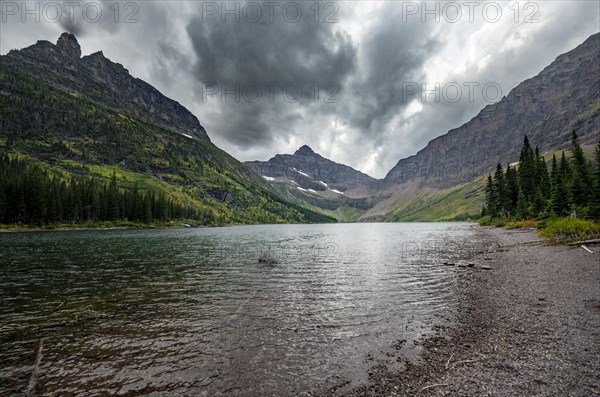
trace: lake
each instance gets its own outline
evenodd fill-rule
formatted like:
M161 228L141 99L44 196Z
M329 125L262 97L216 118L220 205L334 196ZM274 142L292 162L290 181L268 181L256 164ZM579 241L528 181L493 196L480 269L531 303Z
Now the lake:
M0 235L0 395L24 394L34 387L38 395L166 394L251 396L256 395L292 396L317 394L330 387L351 387L366 381L369 368L378 363L400 367L393 355L401 353L412 359L412 342L437 324L451 320L460 294L457 283L460 272L454 267L442 266L441 262L474 249L478 242L476 227L466 223L367 223L361 224L293 225L270 225L193 229L102 230L31 233L7 233ZM259 263L257 257L266 250L278 263Z

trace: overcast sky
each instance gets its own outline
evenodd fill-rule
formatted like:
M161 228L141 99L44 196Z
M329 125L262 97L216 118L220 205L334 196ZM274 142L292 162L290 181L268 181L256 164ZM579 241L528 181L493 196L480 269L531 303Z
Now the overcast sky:
M476 2L327 1L265 2L230 1L226 2L176 1L126 2L103 1L61 2L29 2L27 11L21 2L1 1L0 53L27 46L41 39L55 42L62 31L75 33L85 55L102 49L106 57L125 66L134 76L143 79L188 108L199 118L214 143L240 160L265 160L278 153L292 153L305 143L324 156L381 178L401 159L420 151L428 141L473 118L483 106L497 101L516 84L540 72L560 54L569 51L600 30L598 1Z

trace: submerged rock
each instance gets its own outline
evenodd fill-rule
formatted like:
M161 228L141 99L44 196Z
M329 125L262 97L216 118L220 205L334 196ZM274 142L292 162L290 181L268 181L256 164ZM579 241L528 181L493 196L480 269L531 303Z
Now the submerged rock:
M258 257L258 263L274 264L278 263L277 259L272 255L270 247L268 250L261 250L261 251Z

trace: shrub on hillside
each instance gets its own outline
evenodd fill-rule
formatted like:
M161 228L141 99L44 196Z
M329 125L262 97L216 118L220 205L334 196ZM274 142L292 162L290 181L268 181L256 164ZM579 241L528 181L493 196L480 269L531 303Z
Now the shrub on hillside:
M560 218L546 221L545 228L540 231L541 235L556 243L564 242L600 238L600 223L589 220L565 218Z

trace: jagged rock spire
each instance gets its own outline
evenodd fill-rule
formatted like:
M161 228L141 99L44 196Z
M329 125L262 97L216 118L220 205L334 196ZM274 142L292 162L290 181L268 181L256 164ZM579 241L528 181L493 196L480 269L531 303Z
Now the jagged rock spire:
M65 56L69 58L77 58L77 59L81 57L81 49L76 37L72 34L65 32L64 31L59 38L56 44L61 53Z

